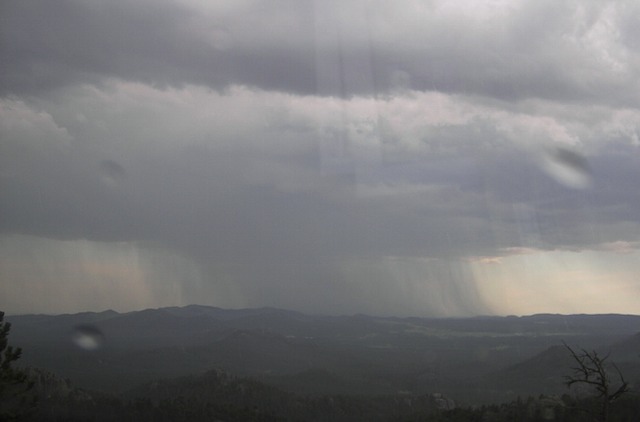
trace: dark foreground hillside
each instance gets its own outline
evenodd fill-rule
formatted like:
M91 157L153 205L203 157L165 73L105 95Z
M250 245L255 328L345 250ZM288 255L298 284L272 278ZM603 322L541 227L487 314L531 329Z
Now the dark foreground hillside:
M537 315L526 317L485 317L440 319L418 318L384 318L361 315L347 316L320 316L269 308L232 310L193 305L181 308L162 308L121 314L112 311L53 316L43 315L12 316L12 343L23 348L22 364L52 371L81 388L114 393L120 393L157 379L199 375L216 368L238 376L254 378L285 391L314 395L395 395L400 392L417 396L441 392L467 404L497 403L515 399L518 395L559 394L566 392L562 380L568 357L561 346L563 341L575 347L611 351L611 360L624 369L634 383L640 386L640 359L635 336L640 330L640 316L617 315Z
M640 380L640 317L627 315L536 315L528 317L485 317L450 319L386 318L359 315L334 317L309 315L269 308L228 310L197 305L181 308L165 308L120 314L112 311L59 316L31 315L8 317L13 324L10 343L23 348L20 366L40 369L31 371L34 388L27 394L38 398L36 407L22 406L32 420L224 420L345 420L482 420L584 420L596 393L591 388L567 387L565 378L575 363L563 342L578 350L596 350L607 359L606 371L621 370L629 387L628 393L611 405L612 420L625 420L637 409Z
M369 396L306 396L285 392L252 379L235 377L220 371L210 371L200 376L155 381L119 395L95 392L73 388L68 381L41 370L29 370L34 386L28 394L36 399L27 406L18 410L16 420L43 421L246 421L379 421L411 419L416 415L431 415L455 406L452 401L440 395L413 397L406 395L373 397Z
M210 371L203 375L156 381L119 395L82 390L72 387L68 381L42 370L30 370L29 375L34 384L29 393L31 400L16 412L15 421L94 421L98 422L133 421L354 421L442 422L449 421L515 421L530 422L547 421L570 422L587 421L597 414L597 401L592 397L576 398L570 395L557 396L519 397L512 402L476 407L457 407L453 400L441 394L434 394L416 397L407 394L392 396L308 396L285 392L251 379L234 377L221 371ZM609 422L637 422L640 418L640 395L633 393L619 400L611 409Z

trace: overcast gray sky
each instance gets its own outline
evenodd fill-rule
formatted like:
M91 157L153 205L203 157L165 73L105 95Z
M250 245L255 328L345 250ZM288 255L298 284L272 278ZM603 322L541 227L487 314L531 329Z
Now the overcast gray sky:
M228 307L273 306L318 313L460 316L464 315L601 312L640 313L640 3L631 0L393 1L20 0L0 2L0 308L10 313L135 309L196 303Z

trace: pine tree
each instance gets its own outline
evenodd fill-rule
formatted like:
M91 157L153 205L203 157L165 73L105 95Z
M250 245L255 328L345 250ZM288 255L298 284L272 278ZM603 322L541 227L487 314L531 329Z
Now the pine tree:
M8 337L11 326L10 322L4 322L4 312L0 311L0 420L15 420L19 418L22 408L26 401L25 393L32 387L31 383L27 382L27 374L23 371L12 367L12 364L20 358L22 352L21 348L15 348L8 345Z

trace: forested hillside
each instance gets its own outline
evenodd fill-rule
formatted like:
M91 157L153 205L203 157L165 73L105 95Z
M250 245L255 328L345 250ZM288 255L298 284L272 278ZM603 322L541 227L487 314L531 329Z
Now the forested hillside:
M515 414L519 420L580 420L597 402L597 391L579 384L568 388L566 381L576 363L568 349L597 353L608 360L603 367L609 374L624 373L625 394L609 406L612 420L623 420L637 408L640 380L639 317L620 315L536 315L528 317L484 317L453 319L387 318L364 316L316 316L269 308L230 310L199 306L165 308L120 314L113 311L54 316L40 315L12 316L11 343L23 348L19 364L26 369L33 387L27 397L38 399L36 409L26 408L33 420L84 420L99 414L100 420L436 420L512 420ZM622 382L611 375L612 388Z

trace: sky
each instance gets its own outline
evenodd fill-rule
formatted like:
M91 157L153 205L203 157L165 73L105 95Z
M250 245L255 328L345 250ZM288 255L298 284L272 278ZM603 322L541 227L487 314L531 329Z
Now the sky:
M122 311L197 303L228 308L269 306L322 314L457 316L550 313L640 313L640 3L632 0L535 0L491 1L177 0L1 0L0 5L0 309L8 313L62 313L111 309Z

